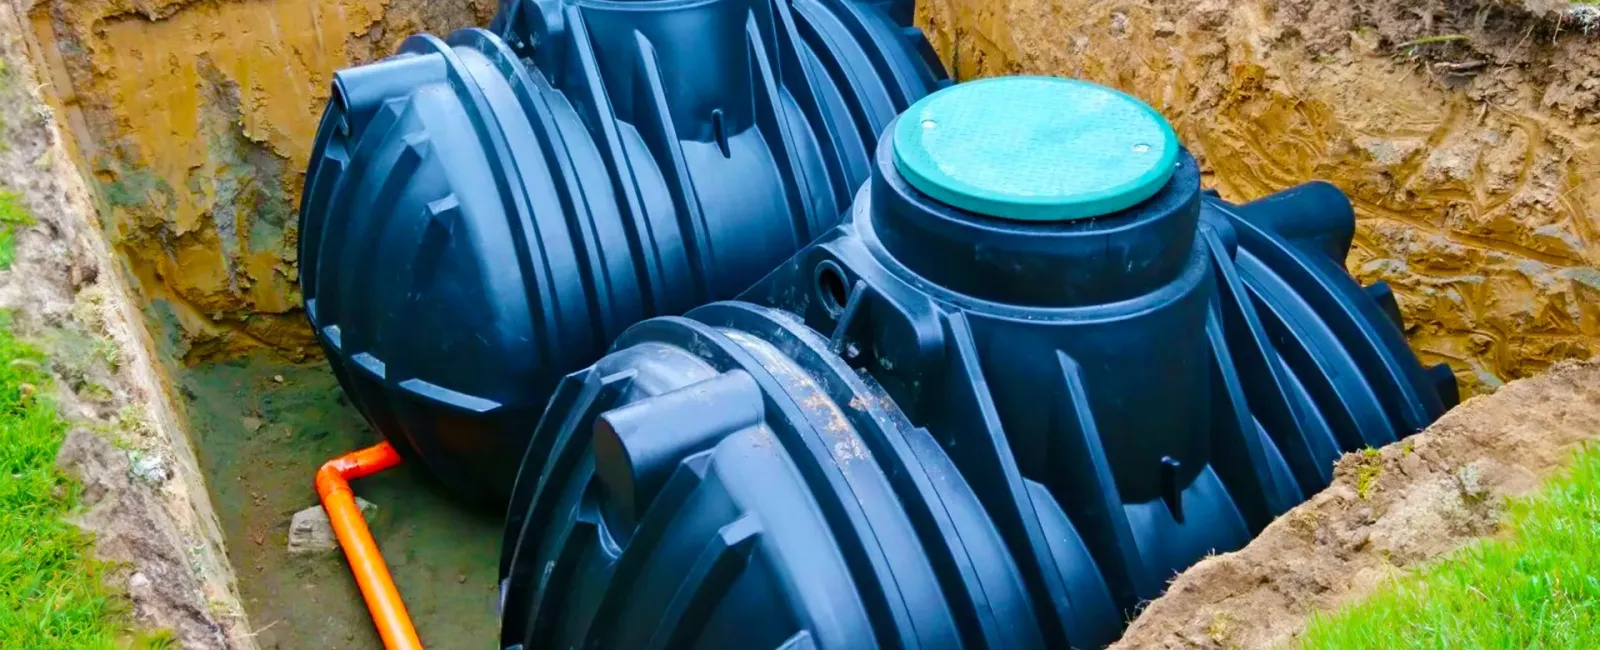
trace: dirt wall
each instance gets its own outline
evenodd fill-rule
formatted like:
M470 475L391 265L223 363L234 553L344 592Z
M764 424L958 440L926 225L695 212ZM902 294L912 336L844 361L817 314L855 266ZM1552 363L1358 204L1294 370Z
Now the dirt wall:
M1600 10L1554 1L1414 0L919 0L919 22L958 78L1020 73L1067 75L1106 83L1140 96L1166 114L1209 172L1207 182L1233 200L1251 199L1311 179L1332 180L1352 196L1359 217L1356 249L1348 265L1363 281L1386 280L1394 286L1409 324L1408 336L1427 362L1449 361L1468 392L1483 392L1567 358L1588 358L1600 351L1600 115Z
M302 314L295 270L298 193L333 70L386 56L410 33L446 33L458 27L488 23L495 0L73 0L22 0L31 24L36 57L49 72L49 96L71 135L76 155L94 181L105 230L135 278L156 323L180 330L183 346L170 352L191 364L267 345L297 359L316 352Z
M50 397L70 426L56 465L79 482L79 508L70 519L93 536L95 556L108 563L99 569L119 609L125 603L138 627L169 632L176 648L238 650L256 649L223 545L223 536L186 433L133 292L96 222L91 193L66 147L60 121L42 102L40 76L30 63L24 18L11 1L0 0L0 192L14 192L29 218L16 226L14 264L0 267L0 306L7 330L45 350L54 384ZM9 573L2 580L19 579Z
M1528 495L1569 464L1576 451L1593 445L1600 434L1600 361L1562 362L1540 375L1511 383L1503 390L1469 400L1418 435L1380 450L1349 454L1338 463L1333 485L1278 519L1244 549L1206 559L1174 579L1165 595L1145 608L1113 650L1261 650L1299 647L1293 643L1317 615L1327 616L1360 601L1398 577L1502 530L1507 500Z

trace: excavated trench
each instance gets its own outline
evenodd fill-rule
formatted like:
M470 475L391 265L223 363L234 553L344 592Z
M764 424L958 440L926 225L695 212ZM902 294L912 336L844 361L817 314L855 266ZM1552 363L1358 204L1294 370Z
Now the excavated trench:
M201 363L176 373L177 388L187 407L191 434L236 573L244 608L263 648L376 648L381 646L343 556L336 552L291 555L287 545L291 515L317 503L310 479L321 462L378 440L343 397L336 381L324 363L291 364L269 354L253 353L234 359ZM498 514L468 512L456 506L421 473L403 467L356 483L359 496L379 506L368 518L417 626L436 647L486 647L493 644L498 628L495 607L500 524Z
M1427 362L1449 361L1468 393L1485 393L1565 359L1590 357L1600 350L1600 48L1594 16L1562 3L1398 0L1358 3L1328 0L921 0L918 17L948 67L960 78L1009 73L1060 74L1106 83L1136 94L1166 113L1228 199L1248 199L1312 179L1332 180L1354 198L1360 220L1351 270L1364 281L1386 280L1396 288L1412 343ZM379 647L358 593L339 554L290 555L286 547L290 516L315 503L311 475L325 459L377 440L341 395L305 324L295 272L298 190L333 70L384 56L410 33L486 23L495 8L490 0L150 0L17 0L46 99L93 199L97 226L133 288L162 381L203 475L249 629L233 636L230 647L299 648ZM379 506L371 522L419 629L435 647L481 647L494 642L498 517L461 511L418 474L403 469L358 483L358 494Z
M488 22L493 2L360 1L331 3L292 0L235 2L44 2L22 7L31 29L33 55L67 144L91 187L103 233L135 288L157 363L204 478L248 627L232 634L231 648L372 648L381 646L343 557L336 551L292 555L287 548L292 514L317 503L311 477L325 460L377 441L316 352L300 306L294 266L299 183L333 70L387 55L406 35ZM435 647L491 646L498 630L494 608L499 516L458 509L428 480L403 468L359 482L357 491L379 508L368 518L418 626ZM225 612L215 596L207 606Z

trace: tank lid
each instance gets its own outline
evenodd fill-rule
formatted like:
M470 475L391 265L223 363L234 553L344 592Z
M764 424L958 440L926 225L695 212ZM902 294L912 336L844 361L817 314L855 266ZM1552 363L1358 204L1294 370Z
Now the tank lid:
M1016 76L984 79L951 86L925 97L903 113L892 135L896 168L911 186L939 202L986 216L1028 221L1062 221L1103 216L1134 206L1157 193L1173 175L1179 151L1178 139L1168 121L1152 108L1130 95L1093 83L1065 78Z

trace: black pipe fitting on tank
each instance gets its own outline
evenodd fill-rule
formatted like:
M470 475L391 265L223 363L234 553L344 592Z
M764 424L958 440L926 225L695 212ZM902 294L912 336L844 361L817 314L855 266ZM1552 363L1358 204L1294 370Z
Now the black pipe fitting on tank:
M563 380L533 437L511 502L502 559L502 648L1093 648L1113 642L1139 603L1160 594L1169 578L1208 554L1240 548L1273 519L1324 486L1341 452L1385 444L1424 428L1456 401L1449 369L1425 370L1405 344L1392 299L1383 289L1363 289L1342 268L1354 224L1350 203L1332 186L1315 183L1239 206L1202 192L1199 170L1160 116L1131 97L1091 84L1060 79L1002 78L948 87L919 102L890 127L847 222L792 258L740 298L632 326L598 363Z
M306 178L300 218L300 278L308 316L340 382L370 423L401 451L470 502L504 502L533 422L561 377L594 361L618 333L638 320L733 296L837 223L855 189L868 177L877 133L903 108L945 81L921 33L909 26L910 0L507 0L490 30L464 29L446 40L412 36L392 58L337 73Z

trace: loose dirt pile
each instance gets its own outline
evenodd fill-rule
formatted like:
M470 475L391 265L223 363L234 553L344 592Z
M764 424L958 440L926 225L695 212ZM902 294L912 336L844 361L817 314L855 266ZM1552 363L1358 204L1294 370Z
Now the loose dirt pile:
M1340 461L1333 486L1274 522L1243 551L1206 559L1176 579L1166 594L1144 610L1115 648L1138 649L1175 648L1262 649L1282 646L1303 631L1315 613L1329 613L1363 598L1393 576L1496 532L1506 498L1529 494L1570 460L1580 444L1600 438L1600 361L1561 363L1540 376L1511 383L1495 394L1470 400L1419 435L1376 452L1348 455Z
M41 344L49 355L63 413L73 427L57 463L83 483L83 510L76 522L94 535L96 556L111 563L110 587L129 596L137 624L150 629L170 629L184 648L254 649L221 545L221 537L193 452L183 434L151 354L150 341L131 294L94 220L94 211L82 179L62 145L62 137L43 101L22 39L25 23L9 2L0 2L0 189L18 192L35 222L17 232L15 265L0 274L0 308L11 312L9 327L18 335Z
M1491 390L1506 381L1530 375L1561 359L1593 357L1600 349L1600 26L1599 12L1554 1L1410 0L919 0L919 22L958 78L1014 73L1059 74L1103 82L1136 94L1167 114L1211 175L1206 181L1233 199L1250 199L1315 178L1333 181L1353 197L1360 220L1351 270L1365 281L1385 280L1394 285L1408 321L1410 338L1428 362L1449 361L1469 393Z

